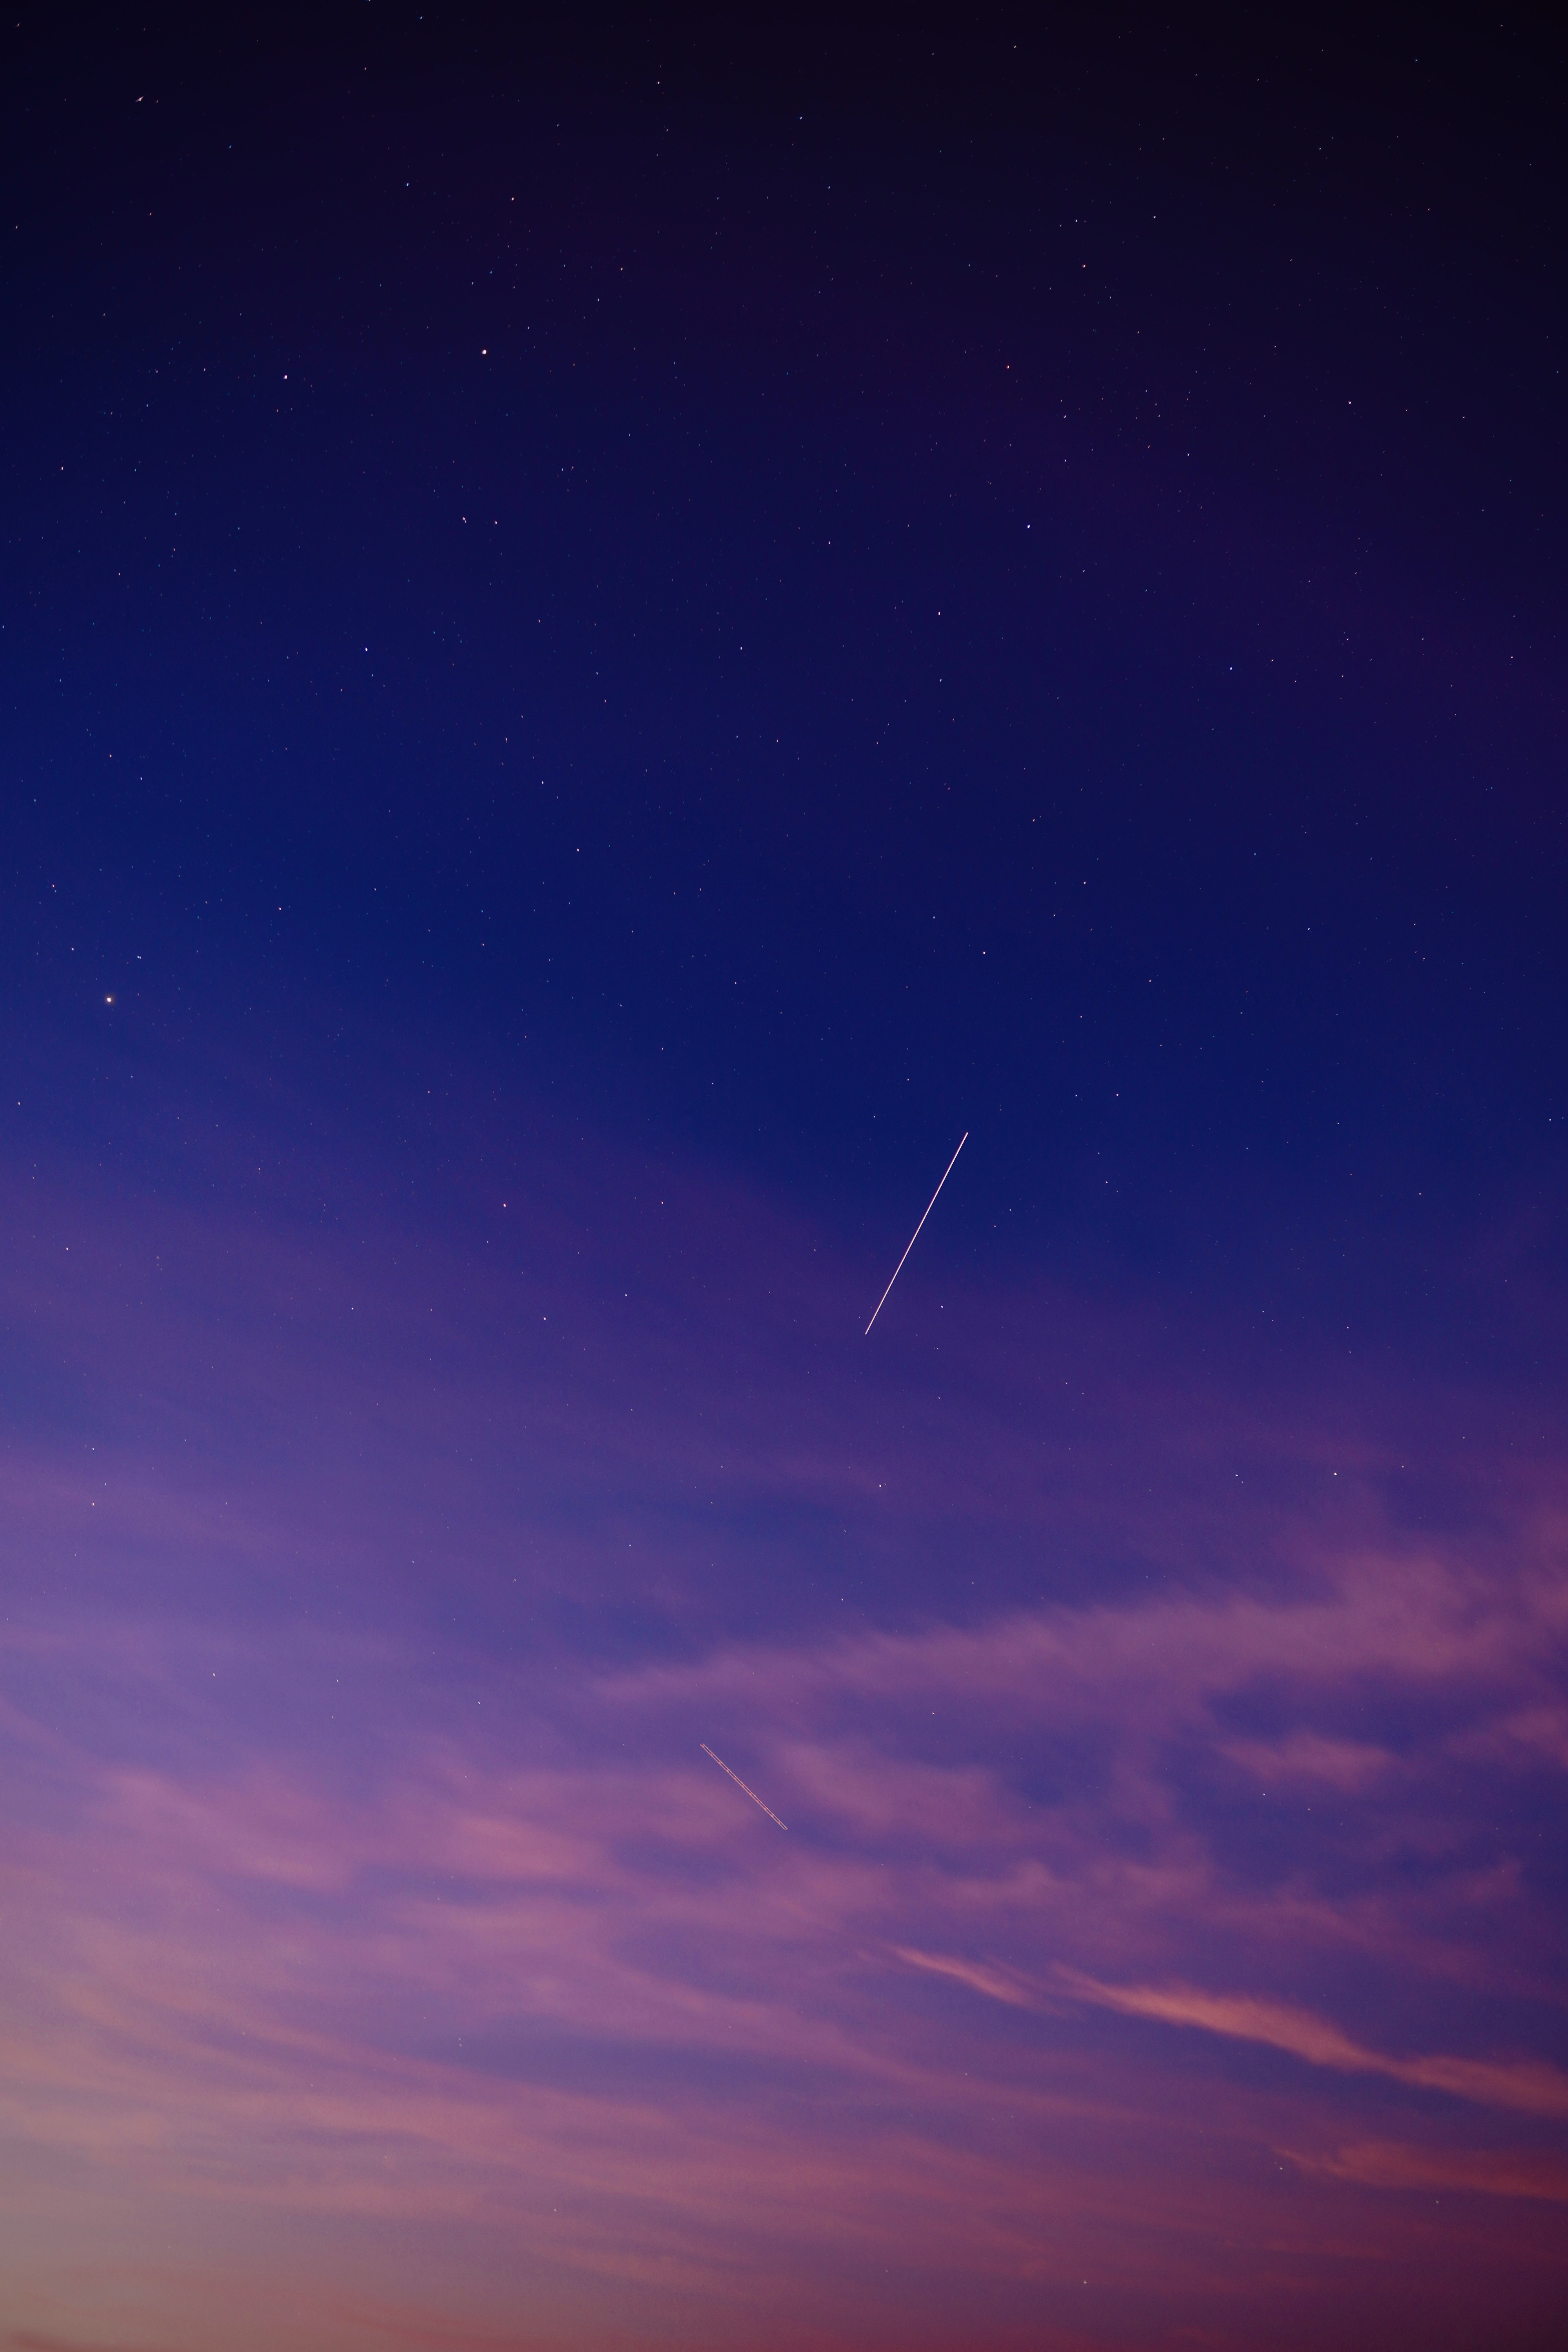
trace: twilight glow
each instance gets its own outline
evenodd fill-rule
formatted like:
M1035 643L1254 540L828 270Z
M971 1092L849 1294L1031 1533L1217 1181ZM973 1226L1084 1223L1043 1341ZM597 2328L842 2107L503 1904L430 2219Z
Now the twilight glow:
M1459 236L1453 190L1412 261L1415 194L1458 145L1536 136L1524 51L1432 58L1443 93L1369 56L1349 93L1304 56L965 34L606 32L602 50L408 11L262 38L116 31L88 65L53 31L16 36L11 475L0 1715L0 2346L30 2352L374 2347L1548 2346L1568 2293L1568 1655L1561 661L1539 541L1563 463L1529 391L1536 314ZM1247 128L1179 76L1267 92ZM1518 228L1511 184L1485 181L1484 249ZM957 1134L968 1133L911 1251L883 1290ZM1405 287L1397 333L1353 268ZM1319 109L1347 151L1318 184ZM1439 342L1418 423L1395 417Z

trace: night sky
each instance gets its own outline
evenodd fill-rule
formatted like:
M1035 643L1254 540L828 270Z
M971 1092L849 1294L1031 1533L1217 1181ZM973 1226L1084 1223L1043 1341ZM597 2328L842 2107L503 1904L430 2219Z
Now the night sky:
M305 15L31 10L0 32L5 262L0 604L0 2345L9 2352L830 2352L1555 2346L1568 2296L1568 1026L1564 48L1545 15L1279 20L918 10L512 16L374 2ZM868 1337L867 1320L963 1135L969 1139Z

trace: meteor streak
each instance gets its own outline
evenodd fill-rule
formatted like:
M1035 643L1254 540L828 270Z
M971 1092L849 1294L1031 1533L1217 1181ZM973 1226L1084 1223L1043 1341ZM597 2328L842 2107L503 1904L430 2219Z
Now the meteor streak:
M910 1241L894 1271L894 1274L880 1298L866 1328L865 1336L868 1335L870 1329L879 1313L881 1306L885 1301L894 1283L918 1236L920 1231L930 1213L931 1208L943 1185L952 1168L967 1139L967 1129L961 1139L960 1144L952 1156L936 1189L927 1208L916 1228Z
M782 1831L787 1831L787 1826L710 1748L705 1743L700 1743L703 1752L708 1755Z

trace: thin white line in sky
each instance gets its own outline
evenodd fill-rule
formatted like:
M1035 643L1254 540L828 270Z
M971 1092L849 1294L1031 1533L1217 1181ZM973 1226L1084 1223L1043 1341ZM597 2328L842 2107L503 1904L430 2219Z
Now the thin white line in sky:
M787 1831L787 1826L738 1775L705 1743L700 1743L703 1752L708 1755L782 1831Z
M894 1271L894 1274L880 1298L866 1328L865 1336L868 1335L870 1329L880 1311L880 1308L895 1282L898 1275L913 1246L914 1243L940 1192L959 1154L967 1139L967 1129L962 1138L959 1145L946 1169L927 1208L915 1230L910 1241Z

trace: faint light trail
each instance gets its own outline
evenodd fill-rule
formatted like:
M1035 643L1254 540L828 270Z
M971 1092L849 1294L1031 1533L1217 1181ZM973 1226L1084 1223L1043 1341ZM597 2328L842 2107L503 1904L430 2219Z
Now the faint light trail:
M885 1301L903 1265L914 1244L945 1182L948 1175L967 1139L967 1129L961 1139L960 1144L957 1148L934 1192L925 1213L924 1213L912 1235L910 1241L894 1271L894 1274L880 1298L866 1328L865 1336L868 1335L870 1329L879 1313L881 1306Z
M740 1777L705 1743L700 1743L703 1752L708 1755L780 1829L787 1832L787 1826Z

